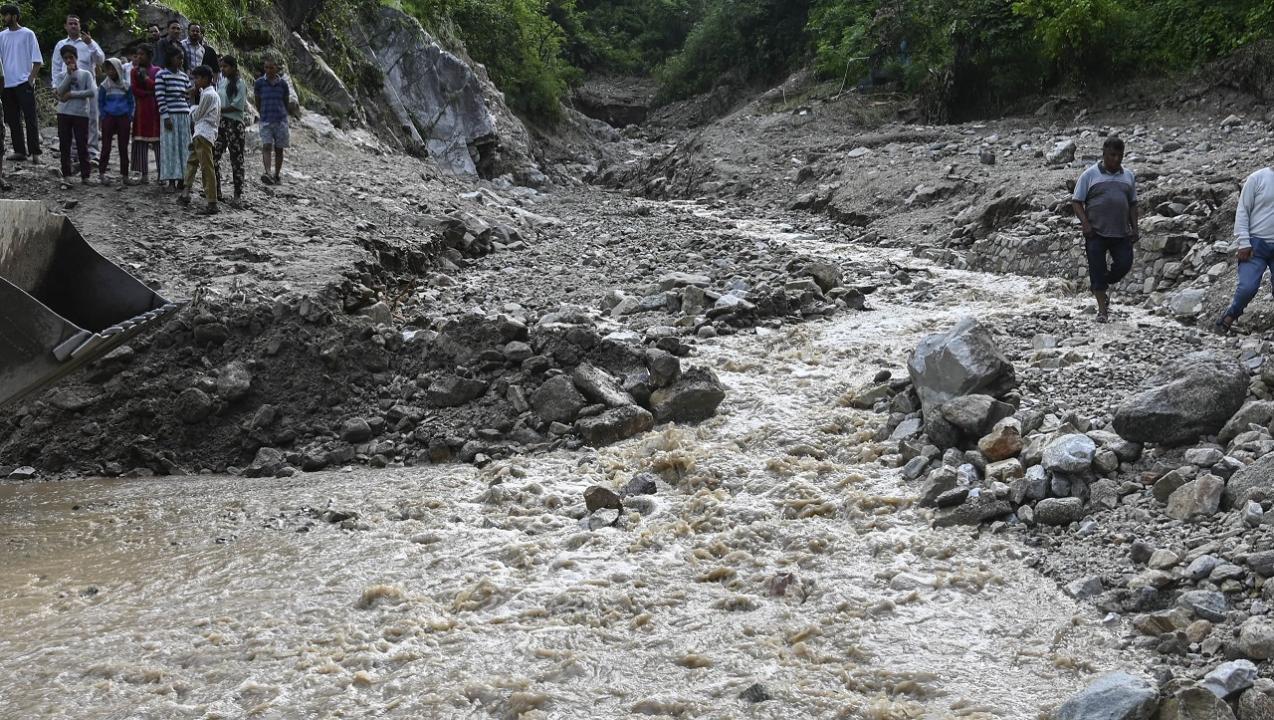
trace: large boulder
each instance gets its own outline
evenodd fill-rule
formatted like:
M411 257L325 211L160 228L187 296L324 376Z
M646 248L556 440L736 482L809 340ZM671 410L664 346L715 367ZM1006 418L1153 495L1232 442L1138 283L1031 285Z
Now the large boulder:
M1178 445L1196 440L1200 436L1216 434L1242 405L1247 394L1249 376L1245 368L1235 360L1210 351L1189 354L1166 364L1143 385L1143 389L1124 400L1115 412L1114 429L1122 437L1133 442L1150 442L1168 445Z
M973 318L964 318L949 330L923 338L908 362L909 373L927 416L952 399L966 395L979 394L997 397L1016 386L1015 371L988 332Z
M712 417L725 397L725 388L714 372L706 368L693 368L684 372L675 383L668 387L654 391L650 397L650 409L658 423L672 422L691 423L702 421Z
M1235 715L1226 702L1208 690L1200 687L1189 687L1181 690L1173 697L1164 702L1156 716L1156 720L1235 720Z
M490 177L508 172L538 174L530 157L530 137L525 127L503 104L502 96L481 68L442 48L417 20L395 8L379 5L351 29L372 65L384 72L380 105L388 109L391 116L383 124L395 128L409 150L421 150L445 170L461 175Z
M1148 681L1123 672L1115 672L1101 676L1086 688L1063 704L1056 712L1055 720L1148 720L1158 707L1158 692Z

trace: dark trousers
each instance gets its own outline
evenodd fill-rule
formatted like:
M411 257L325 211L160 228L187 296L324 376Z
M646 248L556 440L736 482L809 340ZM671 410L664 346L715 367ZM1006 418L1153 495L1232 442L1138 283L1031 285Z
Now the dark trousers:
M3 109L4 121L11 131L14 152L19 155L34 156L41 154L36 99L33 85L29 81L14 87L4 88L0 93L3 98Z
M99 172L104 175L109 165L113 141L117 141L120 158L120 171L122 179L128 177L130 168L129 141L131 130L131 118L127 116L118 116L102 115L100 119L102 144L99 162Z
M1226 315L1234 319L1238 319L1258 292L1261 281L1266 272L1274 266L1274 243L1252 236L1251 241L1252 255L1249 259L1238 263L1238 280L1235 295L1231 305L1226 311ZM1274 284L1274 275L1272 277L1271 283Z
M1133 261L1133 247L1130 237L1113 238L1095 235L1085 241L1085 247L1090 278L1090 289L1095 292L1103 292L1124 278L1131 269ZM1107 259L1108 253L1112 261L1108 266Z
M86 179L90 177L91 171L91 165L89 160L88 137L89 121L87 117L59 114L57 118L62 177L68 177L72 174L71 151L72 139L75 143L82 178Z

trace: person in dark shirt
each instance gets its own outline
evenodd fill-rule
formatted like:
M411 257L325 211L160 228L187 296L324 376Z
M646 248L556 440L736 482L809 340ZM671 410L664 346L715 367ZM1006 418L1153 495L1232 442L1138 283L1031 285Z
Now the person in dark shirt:
M1102 160L1090 167L1080 177L1073 192L1072 205L1082 227L1090 279L1090 288L1097 303L1097 322L1107 322L1109 318L1109 287L1123 279L1132 268L1134 243L1139 240L1135 175L1122 166L1125 149L1124 141L1111 136L1104 142ZM1112 260L1107 264L1107 254Z
M260 178L265 185L280 184L284 153L289 144L288 106L289 90L287 81L279 76L279 66L276 60L267 59L264 66L265 74L256 80L254 86L255 103L260 113L260 139L262 144L264 173ZM271 154L274 160L273 176L270 168Z

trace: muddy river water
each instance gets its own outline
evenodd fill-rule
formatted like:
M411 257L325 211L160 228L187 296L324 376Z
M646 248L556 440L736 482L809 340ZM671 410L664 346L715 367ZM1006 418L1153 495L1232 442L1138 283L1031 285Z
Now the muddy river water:
M871 442L879 417L842 406L838 399L885 367L904 373L906 354L920 338L966 313L984 317L1069 303L1033 280L932 269L933 303L882 293L871 312L704 342L697 361L712 366L731 390L720 416L698 427L662 428L608 449L513 459L477 469L465 466L335 471L267 481L222 477L0 485L0 718L613 718L1037 718L1105 670L1144 668L1144 659L1123 648L1120 626L1107 627L1028 566L1028 550L1015 537L966 528L930 530L926 513L907 505L919 486L903 481L884 444ZM647 470L661 476L656 494L635 502L615 528L581 528L583 490L593 483L614 487ZM767 241L799 243L809 239L748 226Z

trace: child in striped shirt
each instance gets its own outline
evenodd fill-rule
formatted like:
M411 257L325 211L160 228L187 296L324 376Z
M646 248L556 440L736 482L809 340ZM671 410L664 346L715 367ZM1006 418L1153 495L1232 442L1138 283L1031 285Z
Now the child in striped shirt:
M156 92L161 118L160 149L160 182L167 181L170 188L182 188L185 168L189 155L189 147L191 140L191 127L189 97L191 85L188 75L182 70L185 54L178 52L166 55L167 68L160 72L156 80Z

